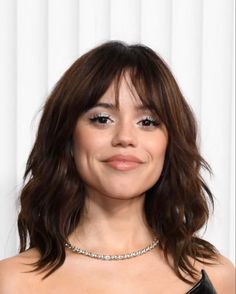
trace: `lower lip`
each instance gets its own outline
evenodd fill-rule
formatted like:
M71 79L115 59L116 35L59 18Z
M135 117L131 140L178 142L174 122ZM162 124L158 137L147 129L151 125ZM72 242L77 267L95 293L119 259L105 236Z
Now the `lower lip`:
M105 163L109 164L108 165L117 170L123 171L127 171L137 168L141 163L130 161L109 161Z

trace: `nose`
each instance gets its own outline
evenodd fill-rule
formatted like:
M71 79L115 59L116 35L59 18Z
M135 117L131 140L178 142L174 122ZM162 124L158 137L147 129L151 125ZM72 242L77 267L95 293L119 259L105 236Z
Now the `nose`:
M118 124L114 130L114 132L112 140L112 146L119 146L126 147L131 146L133 147L137 146L138 139L137 138L137 134L134 126L130 123L123 123L125 122Z

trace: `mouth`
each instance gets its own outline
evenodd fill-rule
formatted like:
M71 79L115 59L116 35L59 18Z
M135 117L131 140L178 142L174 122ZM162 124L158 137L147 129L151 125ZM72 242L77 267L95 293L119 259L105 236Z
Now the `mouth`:
M105 162L108 166L114 169L121 171L127 171L135 169L139 167L139 166L144 163L138 158L133 156L131 156L116 155L107 159Z

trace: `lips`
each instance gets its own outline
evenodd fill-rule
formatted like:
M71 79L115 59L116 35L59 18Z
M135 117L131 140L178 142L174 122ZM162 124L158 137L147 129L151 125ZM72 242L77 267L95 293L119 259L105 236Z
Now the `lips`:
M117 170L124 171L128 171L136 168L140 166L143 162L138 158L134 156L130 155L115 155L113 156L108 158L105 162L111 167Z

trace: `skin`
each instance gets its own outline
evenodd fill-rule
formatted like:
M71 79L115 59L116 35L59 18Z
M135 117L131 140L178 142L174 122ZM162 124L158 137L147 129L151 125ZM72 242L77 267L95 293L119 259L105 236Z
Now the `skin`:
M106 252L108 254L113 254L130 251L144 247L151 243L154 237L147 225L143 210L145 191L152 187L157 181L162 171L168 140L167 130L149 110L139 110L135 109L141 104L137 96L132 95L128 78L122 78L119 95L119 109L112 109L101 106L92 108L78 120L74 134L74 145L73 152L76 165L81 177L86 184L86 207L81 221L76 232L71 238L72 243L92 251ZM103 161L116 154L134 155L143 162L131 170L125 171L114 168ZM113 84L101 98L98 102L115 105L115 96ZM98 115L103 116L95 120Z
M150 115L154 120L158 119L147 110L137 111L136 107L140 102L134 91L130 92L129 78L127 76L121 83L119 95L119 109L109 109L100 106L92 109L79 118L74 133L73 155L79 173L85 184L86 190L86 198L85 207L79 224L75 232L68 238L72 244L93 252L111 254L125 253L140 249L150 244L154 237L146 222L143 207L146 192L159 178L162 170L168 141L168 134L164 125L155 126L145 118ZM39 254L36 249L31 249L14 257L9 258L0 262L0 294L7 294L70 293L139 294L150 293L181 294L186 293L192 286L184 282L177 277L166 262L161 251L158 247L148 253L130 260L106 262L75 254L66 249L66 261L54 274L42 282L42 273L23 273L33 268L27 264L37 261ZM234 268L231 261L220 255L218 265L204 265L195 261L194 265L198 272L205 268L218 294L235 294ZM104 160L116 154L131 154L139 158L143 163L130 171L122 171L107 164ZM99 102L114 104L114 91L112 85L102 97ZM92 120L99 113L110 117L108 119Z

